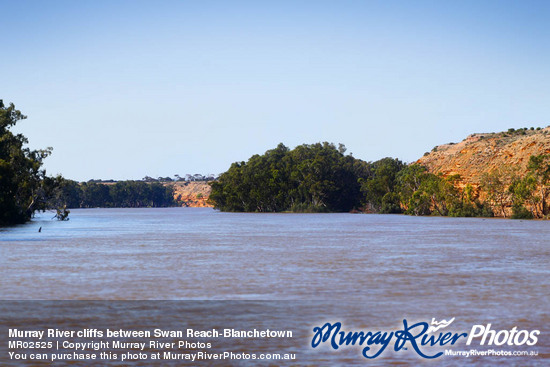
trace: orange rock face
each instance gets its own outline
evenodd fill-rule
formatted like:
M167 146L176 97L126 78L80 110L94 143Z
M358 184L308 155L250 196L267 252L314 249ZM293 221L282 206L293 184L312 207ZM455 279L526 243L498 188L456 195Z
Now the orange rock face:
M212 207L207 201L211 191L211 187L207 182L201 181L194 182L176 182L174 185L174 197L176 201L185 207Z
M461 142L456 144L447 144L438 146L431 152L419 159L416 163L426 166L430 172L443 174L445 176L460 174L460 187L469 184L478 188L482 175L498 168L512 167L520 177L527 172L527 164L531 155L550 154L550 126L540 130L521 130L510 132L481 134L477 133L469 136Z

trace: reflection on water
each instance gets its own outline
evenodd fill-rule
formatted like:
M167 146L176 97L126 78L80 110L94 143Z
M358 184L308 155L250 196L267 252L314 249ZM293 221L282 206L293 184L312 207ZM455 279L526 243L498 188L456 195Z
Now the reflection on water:
M2 299L133 300L306 300L319 302L336 301L333 316L355 328L397 327L403 318L428 321L456 317L459 325L494 323L500 329L541 329L540 351L548 353L548 327L550 320L550 223L542 221L516 221L495 219L431 218L390 215L313 214L241 214L223 213L201 208L171 208L167 209L101 209L73 210L69 222L51 221L48 212L29 224L0 230L0 294ZM518 361L503 360L504 364L517 365Z

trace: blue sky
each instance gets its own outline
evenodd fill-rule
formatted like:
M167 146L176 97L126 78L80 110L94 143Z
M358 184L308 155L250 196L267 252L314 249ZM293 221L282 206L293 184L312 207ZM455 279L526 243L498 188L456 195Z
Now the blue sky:
M275 147L281 141L288 146L325 141L345 144L355 157L370 161L392 155L410 163L438 144L460 141L471 133L500 131L512 128L550 125L550 1L152 1L0 1L3 16L1 27L3 55L0 59L0 98L13 103L30 118L19 123L16 130L28 136L32 148L54 147L54 153L44 164L49 174L61 173L69 179L135 179L191 173L222 173L233 163Z

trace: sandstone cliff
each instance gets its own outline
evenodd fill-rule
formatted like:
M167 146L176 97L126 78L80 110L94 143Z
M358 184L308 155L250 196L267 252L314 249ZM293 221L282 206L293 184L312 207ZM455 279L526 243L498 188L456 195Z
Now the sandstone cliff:
M427 167L430 172L446 176L460 174L460 187L469 183L475 187L479 186L481 178L484 173L488 173L497 168L513 168L520 177L526 173L529 159L531 155L550 154L550 126L543 129L537 130L522 129L518 130L511 129L507 132L495 133L478 133L470 135L460 143L451 143L438 146L418 160L417 163Z
M174 185L174 197L177 202L182 206L189 207L210 207L212 206L206 202L210 194L211 188L209 184L204 181L196 181L194 182L176 182Z

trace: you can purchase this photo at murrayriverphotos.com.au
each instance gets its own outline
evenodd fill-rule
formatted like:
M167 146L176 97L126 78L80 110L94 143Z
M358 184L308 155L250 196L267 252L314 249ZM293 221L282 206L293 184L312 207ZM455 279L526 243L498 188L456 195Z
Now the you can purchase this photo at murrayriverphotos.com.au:
M0 65L0 366L448 366L550 366L550 67L550 2L541 0L343 1L130 1L0 0L4 56Z

